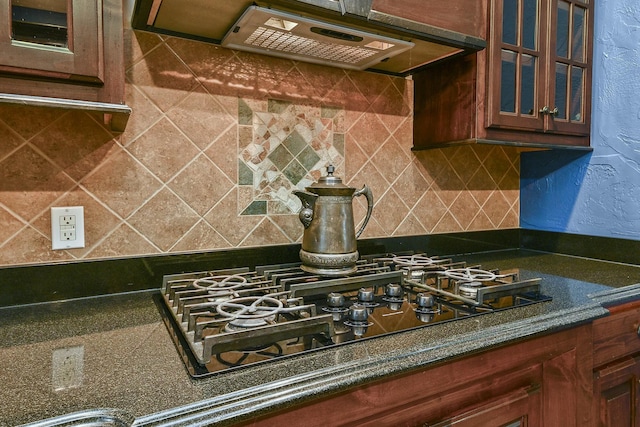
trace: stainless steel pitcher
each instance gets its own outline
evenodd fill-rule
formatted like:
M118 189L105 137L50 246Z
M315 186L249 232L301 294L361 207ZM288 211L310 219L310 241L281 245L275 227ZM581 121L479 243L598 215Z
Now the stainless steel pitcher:
M335 168L331 165L327 167L327 176L321 177L317 182L306 188L306 191L294 190L293 192L301 201L303 206L298 216L305 228L300 253L302 264L301 268L305 271L326 276L338 276L347 275L356 271L356 263L359 258L356 239L361 235L369 220L373 207L373 196L371 190L365 185L359 190L344 185L340 178L333 176ZM359 230L355 231L352 198L363 195L367 198L367 214Z

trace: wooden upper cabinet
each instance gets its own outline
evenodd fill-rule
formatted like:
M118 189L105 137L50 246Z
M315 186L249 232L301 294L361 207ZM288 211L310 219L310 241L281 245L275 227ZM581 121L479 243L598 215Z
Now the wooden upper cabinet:
M593 0L491 0L489 4L486 31L488 46L486 50L466 58L454 58L415 75L414 147L419 149L474 142L546 147L555 146L589 147L591 80L591 63L593 20ZM437 123L429 122L435 116Z
M102 5L100 1L37 0L0 0L3 10L9 10L12 18L9 22L0 26L0 48L3 54L0 66L1 72L72 80L103 85L104 65L102 61L102 24L100 20L102 13L97 8Z
M116 131L123 130L131 110L124 103L124 62L122 0L0 0L0 102L66 108L83 109L104 112L105 121Z
M489 85L492 89L488 94L489 103L488 126L580 135L588 135L587 119L589 110L586 89L590 84L590 68L588 60L590 49L591 32L588 24L592 5L581 0L555 0L546 2L535 0L496 0L494 4L489 65Z

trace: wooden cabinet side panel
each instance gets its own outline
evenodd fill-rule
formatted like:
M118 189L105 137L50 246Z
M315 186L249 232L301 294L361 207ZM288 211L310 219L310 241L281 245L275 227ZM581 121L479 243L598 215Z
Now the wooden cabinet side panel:
M476 101L476 54L451 59L440 64L429 68L414 76L415 103L414 108L414 147L419 148L454 141L459 141L474 138L477 118Z

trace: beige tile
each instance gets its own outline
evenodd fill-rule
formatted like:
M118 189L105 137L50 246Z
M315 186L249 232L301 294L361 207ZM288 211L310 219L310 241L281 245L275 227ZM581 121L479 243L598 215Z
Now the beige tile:
M490 219L496 228L498 227L509 210L511 206L509 202L500 191L494 191L483 207L483 211Z
M187 251L206 250L229 247L230 246L229 242L222 237L214 228L203 220L200 220L197 224L184 235L180 239L171 250L176 252Z
M433 233L440 233L457 232L464 231L464 230L451 213L447 212L440 220L432 230Z
M1 207L0 208L0 247L12 236L18 233L25 227L25 223L21 222L20 220L10 213Z
M186 97L198 84L192 72L168 49L166 45L162 44L144 56L144 61L136 62L126 73L129 82L135 85L147 95L162 111L166 111Z
M239 216L237 212L238 206L237 194L230 192L211 209L204 217L208 223L228 241L235 247L241 242L262 219L262 216Z
M184 100L170 109L166 114L187 136L193 142L202 150L209 146L218 136L237 122L237 111L235 116L231 116L211 95L202 90L195 90L188 95Z
M395 191L408 207L413 207L428 190L430 186L429 182L424 177L420 172L416 165L412 162L397 178L393 185Z
M414 215L421 223L429 233L431 233L447 212L447 207L437 195L434 191L428 191L417 203L412 211Z
M0 162L0 199L4 205L25 221L30 221L63 194L73 187L74 183L62 170L45 159L29 146L24 146Z
M300 221L298 215L294 214L295 215L275 215L271 216L271 219L274 223L287 236L290 241L301 241L304 231L304 227Z
M247 236L241 243L240 246L261 246L267 244L284 244L293 242L282 232L283 231L267 218L264 218Z
M238 183L238 126L232 126L224 132L218 135L213 142L204 152L211 161L234 183Z
M65 111L51 108L15 105L11 104L0 104L0 120L4 122L11 129L24 138L28 139L40 132L55 120L65 113Z
M24 139L22 138L4 123L0 122L0 161L6 156L10 154L13 150L17 149L20 145L24 143Z
M348 73L350 79L358 90L364 97L371 106L377 99L382 98L381 102L379 102L375 105L382 106L385 102L385 98L388 102L388 94L386 91L389 86L392 86L392 92L397 92L391 83L392 78L386 75L363 72L351 71ZM384 110L373 109L376 113L383 112ZM397 105L392 105L388 108L392 108Z
M141 236L127 224L121 224L116 228L93 250L85 258L108 258L159 253L160 251L147 240Z
M375 210L374 214L378 222L385 231L385 235L392 235L394 231L402 222L406 217L409 212L409 210L398 195L390 188L382 197L378 199L375 205Z
M185 203L180 200L177 196L167 189L163 189L152 198L148 202L132 215L128 222L134 228L144 236L151 241L163 251L167 251L184 235L193 227L200 217Z
M411 163L411 158L407 156L393 137L390 137L378 150L372 158L373 163L389 184L393 184L403 172Z
M122 145L127 146L136 138L148 130L150 126L162 117L162 112L139 88L127 82L125 86L125 97L127 105L133 110L128 121L125 130L121 135L121 141Z
M398 236L419 235L427 233L427 231L421 221L416 218L413 214L408 214L406 217L394 232L394 236Z
M168 181L191 161L201 152L198 149L172 122L165 118L163 118L153 125L148 131L143 134L127 147L127 150L146 167L164 182Z
M128 153L122 150L108 158L96 171L85 179L83 183L87 190L122 217L126 218L144 203L163 184L149 172Z
M204 215L208 211L233 188L234 183L221 171L204 155L200 155L173 179L167 185L183 200L200 215Z
M376 114L372 113L365 113L360 116L360 118L353 126L348 133L368 156L372 156L389 137L391 135Z
M66 259L73 259L69 253L65 251L53 251L51 248L51 243L50 239L44 236L31 227L27 226L0 248L0 264L5 265L14 265L58 261Z
M309 85L304 92L309 94L309 97L323 101L327 101L327 96L340 81L347 78L345 70L338 68L325 67L318 65L309 63L299 62L296 65L296 69L299 70L305 80Z
M464 230L467 230L473 220L480 209L480 206L469 192L461 192L457 199L452 204L449 209L450 212Z
M240 151L254 143L254 125L237 125L239 98L254 112L268 112L269 98L292 102L286 114L273 115L267 131L275 136L299 125L315 132L309 143L328 156L347 185L359 188L365 183L372 188L376 202L373 216L362 237L396 236L437 232L518 227L519 210L519 149L512 147L481 145L412 152L412 80L236 52L207 43L125 30L126 103L134 109L124 133L114 138L99 119L90 113L0 105L0 224L8 224L0 234L0 264L112 257L282 243L300 241L303 229L295 214L286 214L272 203L268 215L239 215L258 195L252 185L237 186ZM49 207L62 204L85 205L87 248L51 252ZM366 203L358 197L353 203L355 221L360 224L366 212ZM334 134L344 135L344 154L329 152ZM177 221L180 226L168 231L166 221ZM320 170L311 170L313 180L320 178ZM464 203L477 204L473 209L464 208Z
M102 125L97 123L90 115L82 111L69 111L46 128L46 132L39 133L30 140L33 144L69 175L77 181L93 170L103 159L113 146L113 136ZM68 131L73 128L73 132Z
M384 118L383 120L388 129L393 132L403 122L405 118L410 117L412 113L412 106L406 97L404 92L413 86L410 80L396 79L406 84L406 88L403 86L399 88L388 80L389 84L379 92L372 103L371 110L380 116Z

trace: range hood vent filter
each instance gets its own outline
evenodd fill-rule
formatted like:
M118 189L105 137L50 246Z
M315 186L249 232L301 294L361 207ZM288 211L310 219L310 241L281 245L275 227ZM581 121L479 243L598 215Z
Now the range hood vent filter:
M413 47L414 43L347 28L306 18L280 11L254 6L250 6L222 40L222 46L232 49L247 51L302 61L334 66L348 69L363 70Z

